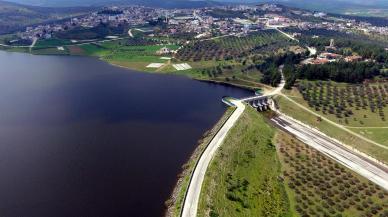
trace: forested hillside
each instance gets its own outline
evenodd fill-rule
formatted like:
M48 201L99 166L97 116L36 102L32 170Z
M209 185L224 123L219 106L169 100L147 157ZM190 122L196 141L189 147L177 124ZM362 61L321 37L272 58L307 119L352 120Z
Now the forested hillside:
M35 24L48 22L52 21L66 18L66 17L79 15L93 10L93 8L85 7L58 8L56 8L28 6L7 2L0 0L0 34L5 34L24 29L27 26Z

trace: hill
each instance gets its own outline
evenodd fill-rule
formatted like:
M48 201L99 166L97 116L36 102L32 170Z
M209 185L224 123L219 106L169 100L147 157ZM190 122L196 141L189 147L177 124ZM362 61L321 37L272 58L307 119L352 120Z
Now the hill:
M114 4L136 4L155 7L172 8L190 8L210 6L225 3L251 4L266 3L268 2L273 3L278 3L286 5L305 9L314 10L351 15L362 16L367 16L388 17L388 1L384 0L328 0L322 1L300 0L165 0L161 1L157 0L8 0L13 2L37 6L54 7L86 6L100 6Z
M370 0L366 1L362 0L326 0L324 1L298 0L239 0L219 0L222 1L237 3L256 3L268 3L268 2L281 4L294 7L299 8L318 11L323 11L333 13L360 16L387 17L388 17L388 1L384 0Z
M220 1L202 0L162 0L164 1L156 0L80 0L82 1L76 0L10 0L10 1L23 4L38 6L46 6L64 7L87 6L102 6L118 4L128 4L128 5L132 4L148 6L152 7L171 8L193 8L220 5Z
M92 10L94 8L86 7L67 7L59 8L45 7L29 6L3 1L0 0L0 34L5 34L13 32L19 30L23 29L27 26L42 23L58 20L66 18L70 16L75 16L83 14Z

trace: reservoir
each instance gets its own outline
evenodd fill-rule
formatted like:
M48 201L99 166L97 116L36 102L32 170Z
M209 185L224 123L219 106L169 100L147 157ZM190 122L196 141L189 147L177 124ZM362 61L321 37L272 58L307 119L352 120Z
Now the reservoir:
M220 99L224 96L240 97L254 94L238 88L196 81L180 76L141 73L113 66L93 58L56 56L35 56L27 54L0 52L0 217L153 217L162 216L165 210L164 203L170 194L183 165L190 156L202 134L213 126L226 110Z

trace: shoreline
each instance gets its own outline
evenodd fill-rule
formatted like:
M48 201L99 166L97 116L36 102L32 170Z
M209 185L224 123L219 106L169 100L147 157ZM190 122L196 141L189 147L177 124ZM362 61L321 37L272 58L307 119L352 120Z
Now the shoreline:
M52 56L59 56L80 57L84 57L95 58L101 61L111 65L115 67L132 70L141 73L147 73L152 74L156 73L160 75L169 75L186 77L187 78L198 81L203 82L216 84L228 86L240 88L247 90L252 91L259 88L268 89L269 87L263 84L259 87L249 86L240 84L232 83L234 82L221 81L213 80L191 76L183 74L179 74L172 72L154 72L146 71L136 68L128 67L105 60L102 57L98 56L86 55L78 54L80 55L68 54L35 54L31 52L18 51L6 49L1 49L0 47L0 51L8 52L13 53L21 53L33 55Z
M255 91L253 90L258 88L260 87L247 86L236 84L229 82L223 81L219 81L206 79L198 78L191 76L187 75L179 74L168 72L152 72L142 71L138 69L134 68L127 67L117 64L107 61L106 61L99 57L95 57L96 58L97 58L101 61L105 62L113 66L131 70L142 73L146 73L153 74L157 73L159 75L165 75L180 76L184 77L201 82L210 83L215 84L228 86L233 87L235 87L251 91ZM261 88L268 88L264 85L263 84ZM93 57L95 56L83 56L86 57ZM70 55L68 56L72 56L74 55Z
M167 217L176 217L180 216L183 206L185 196L187 193L187 189L189 186L191 177L194 169L203 152L207 149L206 148L214 137L226 122L233 113L236 108L227 108L224 114L212 128L206 131L203 135L198 141L198 145L187 160L185 164L182 165L182 171L178 174L176 183L173 188L169 197L165 202L165 208L166 208L164 216Z

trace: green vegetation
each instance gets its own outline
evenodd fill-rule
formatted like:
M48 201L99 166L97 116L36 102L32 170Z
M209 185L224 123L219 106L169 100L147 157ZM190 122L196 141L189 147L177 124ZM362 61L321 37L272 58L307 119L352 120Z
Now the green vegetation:
M297 88L288 91L284 91L285 94L296 102L310 109L320 116L325 117L364 137L372 140L380 144L388 146L388 137L386 133L388 128L388 123L386 119L386 115L388 111L387 102L388 87L387 83L374 83L354 85L343 83L320 81L310 82L312 81L300 81ZM299 120L306 121L311 125L321 124L321 119L317 117L312 117L310 121L306 112L304 115L297 115ZM344 142L350 145L354 142L359 143L361 141L354 141L341 136ZM283 100L287 107L291 103ZM285 107L280 109L287 109L292 110L292 108ZM327 125L323 129L331 125ZM332 133L336 134L333 130ZM341 133L346 133L341 131ZM366 146L366 144L361 146Z
M110 52L111 51L107 48L103 46L98 43L90 43L92 44L87 44L76 46L74 47L79 47L85 55L92 56L101 56L108 55Z
M146 68L147 65L151 63L166 63L166 60L161 59L162 56L157 55L156 52L162 48L167 47L171 49L175 49L179 48L175 45L169 45L165 46L161 45L149 45L147 46L119 46L112 49L108 55L101 56L102 59L114 64L126 67L144 71L155 71L155 69Z
M47 48L52 47L63 46L72 44L73 43L69 40L65 39L59 39L54 38L50 39L42 39L38 40L36 44L35 43L35 48Z
M267 88L260 81L262 77L261 72L257 70L257 68L249 66L245 66L237 62L233 61L220 61L216 62L212 61L202 61L200 62L188 62L193 68L191 71L191 77L199 79L204 79L216 82L223 83L227 83L243 87L248 89ZM185 71L183 72L187 74L189 72Z
M328 46L330 39L335 39L335 41L337 48L340 48L340 51L347 46L351 48L354 45L357 50L360 48L373 50L377 47L374 46L386 47L387 43L387 36L371 34L367 35L358 32L352 33L339 32L333 30L319 29L301 30L294 28L290 28L286 31L291 32L298 32L302 34L300 39L301 43L318 48L318 51L324 51L324 46ZM350 47L349 44L354 44ZM369 44L370 48L367 48ZM319 36L315 37L312 36Z
M388 83L376 83L357 85L340 84L333 82L325 82L319 81L315 82L301 81L298 85L299 94L293 92L296 97L295 100L304 104L307 103L310 108L315 110L318 113L334 121L346 126L367 127L377 127L384 126L388 127L388 123L385 116L388 111L387 105L388 103ZM302 97L305 102L301 101Z
M289 39L280 34L276 31L272 30L259 31L244 37L239 37L231 36L211 39L207 41L195 41L193 44L185 45L180 49L183 43L180 38L153 37L146 36L143 32L135 29L131 30L134 37L128 37L103 41L91 40L71 41L75 39L72 34L80 35L79 32L83 34L92 35L87 32L94 31L99 34L112 27L101 25L93 29L78 28L59 33L64 35L56 35L51 39L39 40L31 53L37 54L68 55L78 55L95 56L112 64L141 71L152 72L169 73L188 76L200 80L209 80L214 82L230 84L254 90L258 89L268 89L268 86L262 84L263 78L260 66L267 57L290 51L296 47ZM167 47L173 50L180 50L177 54L156 55L156 52L163 47ZM181 63L187 63L193 68L188 70L178 71L172 65ZM159 68L146 68L150 63L163 63L164 65ZM166 57L173 58L170 60L166 59L161 57ZM208 48L207 44L213 45Z
M267 52L271 52L291 44L288 38L273 30L267 30L249 34L248 36L242 37L231 36L219 38L212 40L208 40L196 41L186 46L178 52L177 59L184 61L198 61L221 60L244 59L250 56L252 56L259 52L263 55Z
M35 48L32 50L32 54L39 55L69 55L69 52L67 48L63 47L62 46L63 50L58 49L60 48L54 47L51 47L47 48Z
M315 115L309 112L298 106L293 102L279 95L276 99L279 105L280 111L292 117L320 130L322 132L331 137L336 139L369 155L383 162L387 162L388 156L388 150L375 145L368 142L326 121L321 119L320 116ZM299 98L292 97L292 100L296 101Z
M175 56L177 62L188 62L194 69L182 72L173 72L176 73L185 73L190 76L199 79L204 79L216 82L232 84L238 86L251 89L264 88L268 88L268 86L262 84L264 76L262 72L266 71L265 67L260 67L272 56L282 56L280 59L284 60L283 53L289 53L291 49L295 49L294 43L278 32L273 30L265 30L252 33L246 36L241 37L233 36L222 37L206 40L198 40L184 46ZM276 72L279 76L277 82L280 82L280 74L276 68Z
M292 52L287 52L287 53L276 55L272 55L264 60L264 62L256 65L256 68L263 72L263 76L261 80L262 83L268 84L275 87L281 82L281 73L279 70L279 66L285 64L284 70L283 70L286 81L287 79L287 84L285 88L289 88L292 85L296 78L292 69L292 65L300 62L303 57L307 56L307 53L303 54L296 54Z
M4 47L0 46L0 50L4 50L10 52L18 52L25 53L29 52L29 48L25 47Z
M388 147L388 137L387 135L388 127L380 128L368 128L362 127L360 128L348 128L351 130L367 138L377 142Z
M183 203L184 198L186 193L193 170L201 154L210 142L211 140L220 129L233 112L235 108L229 108L214 127L211 130L207 131L199 141L196 149L191 156L189 160L186 164L182 166L182 172L179 176L177 183L170 199L166 203L167 208L168 216L175 217L179 217Z
M160 58L163 57L171 57L171 55L157 55L157 51L164 47L174 50L178 49L178 45L156 45L153 41L141 39L124 38L126 39L121 39L102 42L93 42L85 44L67 46L68 50L71 55L80 55L95 56L100 58L103 60L116 65L142 71L155 72L157 69L147 68L145 67L151 63L167 63L168 61Z
M388 57L388 52L386 52L384 48L388 46L387 40L388 38L377 39L361 34L349 34L333 31L317 29L312 29L305 32L295 28L289 28L287 32L297 32L301 33L300 42L305 45L316 48L318 52L325 51L325 47L329 45L331 39L335 39L335 44L336 48L331 52L344 56L343 57L355 55L362 57L365 61L359 62L347 62L342 59L338 61L320 65L306 64L301 65L297 62L290 64L289 68L291 73L285 73L286 83L287 81L286 89L290 89L294 84L297 79L320 80L329 80L339 82L356 83L360 83L367 79L382 78L386 78L388 74L384 69L387 69ZM269 78L271 78L273 73L269 73Z
M81 7L74 7L68 8L64 7L52 8L42 7L38 7L16 4L9 2L4 1L0 1L0 35L5 34L11 33L25 29L25 27L36 24L48 22L56 20L60 20L68 17L81 15L93 10L95 8Z
M296 68L296 77L300 79L319 80L330 80L338 82L357 83L363 82L366 79L372 79L377 76L385 76L381 71L383 65L371 62L367 62L351 63L345 62L339 61L341 62L334 62L321 65L317 65L309 64Z
M319 152L283 133L277 136L278 151L282 164L283 178L287 186L287 191L294 202L293 207L300 216L341 216L345 217L362 216L388 216L388 193L378 186L355 174Z
M120 35L127 34L129 27L126 25L120 24L117 26L113 26L106 24L99 24L98 26L91 28L78 27L66 31L58 32L55 35L56 38L64 39L85 40L98 39L102 39L108 36Z
M276 154L276 150L275 146L272 142L275 132L273 128L266 124L264 117L253 109L248 107L240 119L230 132L221 148L220 148L210 164L204 182L201 193L198 216L226 216L230 217L237 216L290 216L289 201L283 184L278 177L280 174L280 164Z

